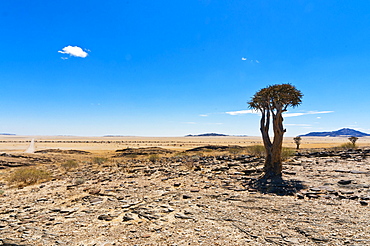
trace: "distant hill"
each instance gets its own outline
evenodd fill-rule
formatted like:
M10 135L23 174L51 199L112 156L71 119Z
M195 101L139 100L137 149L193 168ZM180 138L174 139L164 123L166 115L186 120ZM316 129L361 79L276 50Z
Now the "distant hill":
M187 137L201 137L206 136L204 137L215 136L229 136L229 135L214 133L203 133L205 134L191 135L191 134L184 136Z
M5 133L0 133L0 135L15 135L17 134Z
M344 128L339 130L330 132L311 132L307 134L303 135L299 135L301 136L322 137L328 137L326 136L333 137L338 137L342 136L349 137L351 136L358 137L370 136L370 134L365 133L355 130L347 128Z

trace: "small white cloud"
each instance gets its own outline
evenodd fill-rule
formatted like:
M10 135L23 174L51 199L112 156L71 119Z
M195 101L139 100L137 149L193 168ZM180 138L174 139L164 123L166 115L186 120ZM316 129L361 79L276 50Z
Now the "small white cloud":
M227 112L225 113L231 115L235 115L250 114L259 114L258 111L254 110L241 110L237 111L233 111Z
M205 125L223 125L223 123L205 123Z
M306 124L284 124L287 126L296 126L305 127L309 127L312 125Z
M306 115L317 114L333 113L335 111L307 111L309 112L295 113L284 113L283 116L286 117L293 117ZM234 111L226 112L226 114L233 115L251 114L260 114L258 111L254 110L240 110L238 111Z
M196 124L196 122L181 122L184 124Z
M198 116L204 117L208 117L208 115L206 114L202 114Z
M256 63L260 63L260 61L256 60L255 61Z
M317 114L321 114L332 113L335 111L308 111L310 112L300 113L285 113L283 114L285 118L286 117L293 117L305 115Z
M90 51L88 50L84 51L83 49L77 46L67 46L63 48L62 51L58 51L58 52L63 54L67 54L71 56L79 57L84 58L88 56L88 53L85 51Z
M316 117L317 119L321 119L321 117Z
M61 59L66 60L69 58L67 57L61 57Z
M248 58L242 57L241 60L246 61L247 59Z

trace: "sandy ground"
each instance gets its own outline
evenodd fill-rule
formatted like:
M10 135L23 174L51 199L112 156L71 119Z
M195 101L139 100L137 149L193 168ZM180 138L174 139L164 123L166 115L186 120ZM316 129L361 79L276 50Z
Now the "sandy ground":
M121 149L125 148L150 147L160 147L177 150L184 150L206 145L235 145L246 146L262 144L261 137L85 137L63 136L0 136L0 152L23 152L28 148L32 139L35 139L35 150L52 149L59 149L63 150L70 149L75 149L95 152ZM302 137L302 141L301 148L329 148L338 146L349 141L347 137ZM370 146L370 137L361 137L357 142L358 147L365 147ZM296 147L292 137L286 137L284 140L284 147Z

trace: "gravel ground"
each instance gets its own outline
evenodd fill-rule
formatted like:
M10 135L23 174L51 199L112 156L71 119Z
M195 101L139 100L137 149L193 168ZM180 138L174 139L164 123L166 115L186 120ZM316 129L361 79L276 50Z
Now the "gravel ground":
M37 166L49 170L55 179L21 188L10 186L3 180L0 189L5 192L0 196L0 245L218 245L370 245L369 205L370 193L370 165L363 152L351 152L345 154L330 156L323 154L308 155L295 157L284 164L284 180L290 180L301 185L293 187L282 186L290 191L286 193L265 193L251 185L259 177L262 159L249 156L183 156L163 158L150 162L146 159L138 160L118 157L102 164L93 163L86 154L40 153L34 155L40 160L48 160ZM80 159L80 165L74 170L64 171L60 165L61 160L70 159ZM3 179L19 168L5 165L1 172ZM0 156L4 162L11 162L12 155ZM31 158L19 157L24 165ZM269 184L265 184L264 191L268 190Z

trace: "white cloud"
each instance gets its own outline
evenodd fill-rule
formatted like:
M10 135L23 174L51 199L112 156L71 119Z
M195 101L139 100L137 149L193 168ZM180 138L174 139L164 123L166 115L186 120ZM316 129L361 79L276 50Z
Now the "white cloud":
M67 46L63 48L62 51L58 51L58 52L63 54L67 54L71 56L79 57L84 58L88 56L88 53L85 51L90 51L88 50L84 51L83 49L77 46Z
M256 60L255 59L256 63L260 63L260 61Z
M181 122L184 124L196 124L196 122Z
M208 117L208 115L206 114L202 114L198 116L204 117Z
M317 114L321 114L332 113L335 111L307 111L309 112L295 113L284 113L283 116L286 117L293 117L306 115ZM233 115L251 114L260 114L258 111L254 110L240 110L238 111L234 111L226 112L226 114Z
M250 114L259 114L258 111L254 110L242 110L238 111L233 111L227 112L225 113L231 115L235 115Z
M306 124L284 124L287 126L298 126L305 127L309 127L312 125Z
M306 115L317 114L321 114L332 113L335 111L307 111L309 112L301 113L285 113L283 114L285 118L286 117L293 117Z
M247 59L248 58L242 57L241 60L246 61Z

